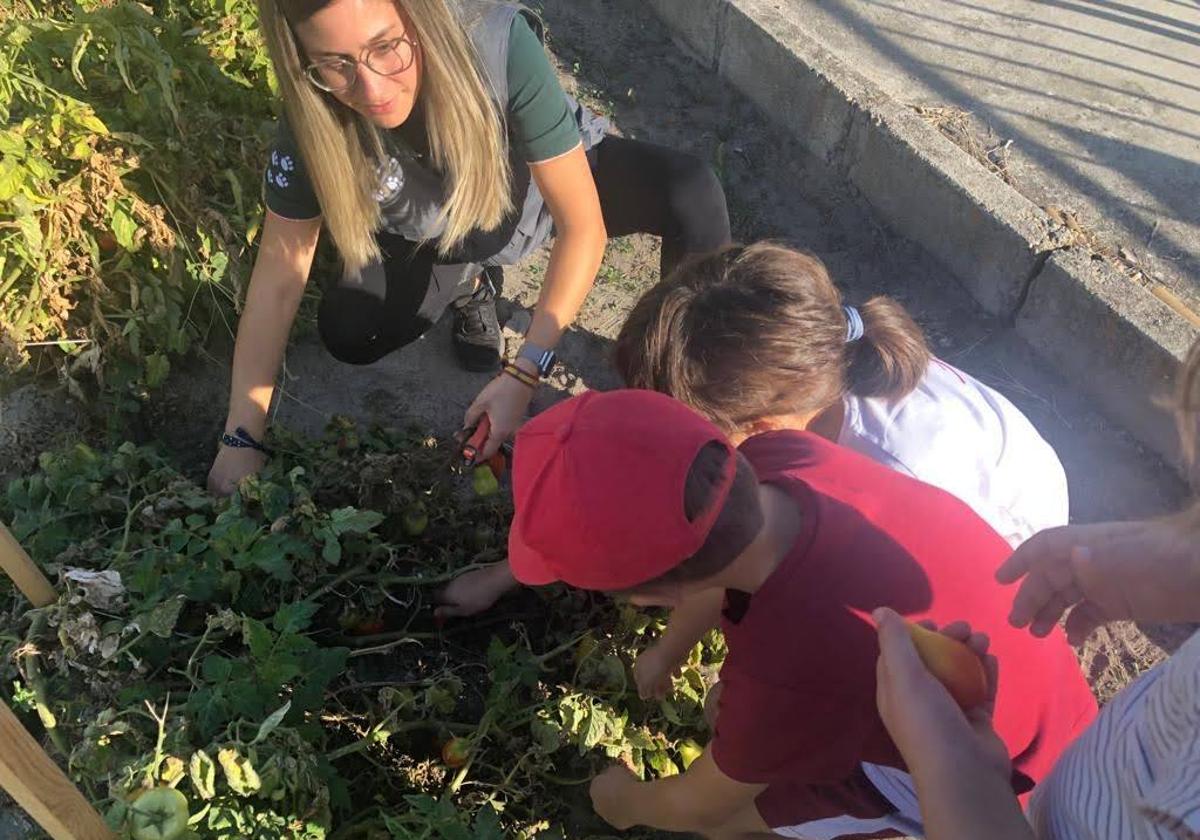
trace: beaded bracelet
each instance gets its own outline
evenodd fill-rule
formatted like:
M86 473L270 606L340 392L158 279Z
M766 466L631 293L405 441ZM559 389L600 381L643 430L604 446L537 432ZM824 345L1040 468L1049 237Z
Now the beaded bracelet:
M255 450L267 455L271 455L271 451L261 443L251 436L244 428L239 426L235 429L233 434L223 433L220 438L220 444L234 448L246 448Z
M511 363L505 363L502 368L502 372L517 380L531 389L536 389L539 383L538 378L530 374Z

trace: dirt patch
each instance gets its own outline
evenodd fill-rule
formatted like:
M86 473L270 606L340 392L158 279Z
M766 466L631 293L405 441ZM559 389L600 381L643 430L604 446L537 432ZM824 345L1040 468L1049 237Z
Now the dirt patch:
M54 446L62 440L80 434L83 422L79 406L73 403L61 392L33 384L26 384L0 396L0 486L7 484L8 480L25 474L34 468L38 454Z

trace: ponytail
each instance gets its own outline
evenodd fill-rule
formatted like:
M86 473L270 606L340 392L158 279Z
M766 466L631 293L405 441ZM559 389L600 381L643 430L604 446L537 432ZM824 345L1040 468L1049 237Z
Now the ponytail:
M847 390L856 396L898 399L908 394L917 387L927 368L931 355L921 329L903 307L890 297L876 296L858 309L863 323L862 339L847 344Z
M728 433L765 418L816 413L836 403L846 395L900 397L915 389L931 357L920 329L898 303L886 297L874 297L861 308L862 332L849 329L840 294L819 258L775 243L762 242L748 246L736 246L688 260L638 300L617 339L614 362L627 387L654 389L670 395L701 412Z

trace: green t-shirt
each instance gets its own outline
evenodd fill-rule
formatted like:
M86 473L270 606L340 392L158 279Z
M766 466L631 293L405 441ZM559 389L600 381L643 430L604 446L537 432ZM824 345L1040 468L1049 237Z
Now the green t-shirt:
M507 63L508 90L507 121L510 138L526 162L534 163L551 159L574 149L582 140L575 117L541 42L523 15L516 15L511 27ZM264 199L267 207L276 214L289 219L311 219L321 215L320 206L307 174L296 143L285 121L280 122L265 172ZM389 132L407 143L420 154L428 151L422 114L418 106L404 124Z

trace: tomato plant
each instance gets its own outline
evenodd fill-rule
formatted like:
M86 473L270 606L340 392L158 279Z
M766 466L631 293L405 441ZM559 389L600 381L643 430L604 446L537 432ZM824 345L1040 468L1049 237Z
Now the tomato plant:
M506 493L475 494L472 473L450 474L454 443L411 432L361 430L340 419L318 440L275 434L273 461L228 499L216 500L156 450L125 444L105 453L77 444L40 456L37 472L11 482L0 499L0 518L60 586L60 601L36 611L1 583L0 685L16 687L9 699L124 838L168 837L186 809L187 838L322 838L349 831L365 837L574 837L605 833L588 806L585 782L608 762L619 759L648 779L681 773L704 741L703 696L725 652L718 633L696 647L667 701L641 701L631 674L632 657L662 629L662 618L564 587L524 591L483 615L439 628L433 619L434 590L463 570L502 559L510 505ZM413 510L423 513L423 528L413 528Z
M59 2L0 17L0 265L0 363L9 369L58 370L77 396L91 395L102 382L105 396L118 408L130 407L167 377L171 358L206 340L217 325L231 324L247 274L261 215L258 199L261 162L272 121L269 63L254 26L253 0L193 0L153 4L89 0L78 5Z

